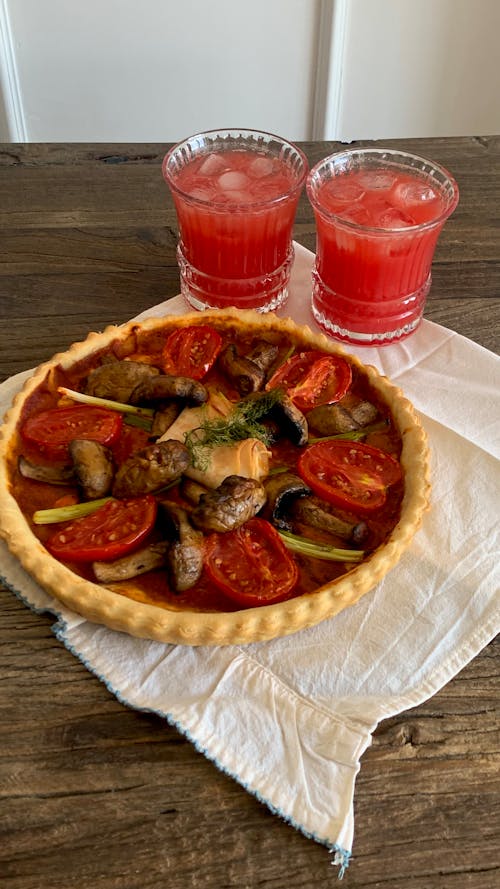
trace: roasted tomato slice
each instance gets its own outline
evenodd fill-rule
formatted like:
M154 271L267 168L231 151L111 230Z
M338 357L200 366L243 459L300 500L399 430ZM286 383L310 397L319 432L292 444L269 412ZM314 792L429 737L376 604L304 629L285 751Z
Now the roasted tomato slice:
M119 500L111 499L91 514L67 523L48 539L46 548L57 558L64 561L88 562L96 560L103 561L116 559L136 548L150 532L155 522L157 511L157 503L153 496L147 495L142 497Z
M124 422L122 430L119 438L112 448L113 455L116 466L118 467L135 452L141 450L151 443L150 433L144 429L132 426Z
M280 367L267 384L266 389L281 387L285 389L297 408L302 411L307 411L319 405L334 403L340 400L346 393L351 385L352 377L351 367L348 362L339 356L325 354L317 350L312 350L294 355Z
M214 533L206 539L205 563L208 575L213 582L227 597L244 606L259 606L281 601L291 593L298 580L298 569L294 560L285 547L277 531L265 519L253 518L234 531L223 533Z
M222 347L222 338L216 330L207 325L197 325L189 327L180 328L172 332L168 337L163 350L163 366L165 373L170 374L189 377L196 380L203 379L215 362Z
M56 460L64 460L68 458L68 444L75 439L91 439L107 446L113 445L119 438L123 423L123 416L117 412L98 407L82 405L72 405L67 407L44 410L30 417L22 426L21 433L23 439L33 445L46 457Z
M371 513L385 503L387 488L401 480L402 474L399 462L393 457L374 447L361 443L344 440L324 440L308 446L298 460L298 470L302 478L320 498L347 510L362 515Z

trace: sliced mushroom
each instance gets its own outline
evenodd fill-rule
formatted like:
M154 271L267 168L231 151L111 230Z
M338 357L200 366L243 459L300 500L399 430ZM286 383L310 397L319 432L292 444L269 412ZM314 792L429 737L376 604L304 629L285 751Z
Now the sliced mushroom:
M291 511L296 500L311 494L311 490L300 477L290 472L283 472L270 477L264 483L267 498L266 515L275 526L283 530L292 530Z
M236 529L258 513L266 501L266 493L263 485L254 479L233 475L225 478L218 488L201 496L198 505L193 511L191 515L192 520L196 527L204 531L211 531L224 532Z
M204 404L208 398L207 389L200 383L188 377L161 374L156 376L152 376L140 381L130 394L129 403L135 405L146 402L161 401L172 399L181 399L195 405Z
M231 343L221 352L218 358L218 365L220 369L229 380L233 383L240 394L245 395L258 390L262 387L265 379L265 370L254 361L249 358L239 355L238 351L235 345Z
M157 492L168 484L178 479L190 464L190 455L188 450L180 441L166 440L148 446L132 454L120 467L116 475L112 490L115 497L122 498Z
M179 415L182 409L181 404L176 400L164 405L155 410L151 431L152 438L158 438L165 434L169 428Z
M173 539L168 545L166 557L171 583L176 592L182 592L192 587L200 578L203 568L203 534L192 527L186 510L174 503L168 501L164 501L160 504L163 515L169 522Z
M75 479L74 470L73 466L57 466L53 465L47 466L32 463L20 454L18 461L18 468L21 475L26 478L54 485L67 485L72 483Z
M273 434L277 437L287 437L294 445L303 446L308 442L308 424L305 416L294 404L286 393L274 389L269 392L259 392L251 393L242 403L243 405L253 402L264 406L266 413L262 412L261 419L272 421L275 427Z
M111 562L95 561L92 566L97 580L102 583L108 583L132 578L167 565L166 554L170 544L166 541L161 541L149 545Z
M309 426L322 435L334 435L358 430L375 421L378 415L378 409L368 401L357 401L350 396L346 397L336 404L321 405L308 412L307 418Z
M130 395L141 382L160 375L159 369L144 363L124 360L105 363L91 371L87 377L85 390L87 394L117 401L123 403L129 403Z
M74 472L78 483L86 500L98 499L107 495L110 491L113 484L114 472L114 467L112 451L101 443L93 440L76 439L69 443L69 451L74 467Z
M270 369L278 355L279 349L277 345L266 342L262 342L257 344L253 350L248 354L247 358L257 365L262 370L266 373Z
M292 510L293 517L302 523L335 535L346 541L360 545L366 541L369 531L367 524L363 521L352 523L347 522L327 511L312 498L305 498L293 503Z
M187 477L182 479L181 488L181 495L191 504L195 506L199 503L200 499L203 494L209 493L209 489L203 485Z
M304 446L308 440L308 423L304 415L294 404L288 395L284 394L281 400L272 409L271 415L278 425L280 432L297 446Z
M378 416L378 410L374 405L367 401L362 401L358 404L353 406L350 410L351 415L357 424L362 428L376 420Z

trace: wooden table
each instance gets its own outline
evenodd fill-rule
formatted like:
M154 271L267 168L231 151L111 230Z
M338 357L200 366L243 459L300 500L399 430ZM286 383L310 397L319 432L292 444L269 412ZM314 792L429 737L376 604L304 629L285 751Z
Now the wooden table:
M301 835L214 767L160 717L126 709L53 637L50 618L34 614L0 585L0 885L5 889L241 889L332 886L336 882L326 849ZM175 213L160 171L167 145L53 144L0 147L0 378L35 365L109 322L121 322L178 292ZM431 701L381 724L363 760L356 787L354 857L342 885L383 889L498 889L500 878L499 698L500 644L492 643ZM455 174L461 190L460 205L444 230L437 249L426 316L498 352L500 307L500 136L387 142L440 161ZM297 215L295 239L314 250L315 232L311 209L303 196ZM340 147L334 143L303 144L311 164Z

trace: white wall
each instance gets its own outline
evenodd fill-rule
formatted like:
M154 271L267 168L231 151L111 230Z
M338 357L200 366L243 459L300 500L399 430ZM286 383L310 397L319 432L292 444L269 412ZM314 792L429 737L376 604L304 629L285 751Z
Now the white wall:
M16 64L27 141L172 141L206 128L237 125L271 130L294 140L310 137L315 76L315 57L319 0L151 0L0 0L7 12Z
M294 140L315 138L343 140L500 133L500 0L216 0L0 0L0 94L0 141L173 141L206 128L238 125L270 130Z
M336 49L331 61L337 90L332 88L323 135L347 141L370 138L405 138L426 136L478 135L500 133L500 0L338 0L336 13L338 21Z

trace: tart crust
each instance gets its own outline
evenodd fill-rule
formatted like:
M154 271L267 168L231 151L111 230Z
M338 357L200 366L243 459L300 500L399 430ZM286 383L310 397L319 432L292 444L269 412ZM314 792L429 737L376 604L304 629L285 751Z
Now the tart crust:
M70 609L92 621L137 637L172 643L199 645L245 644L291 634L331 617L355 603L376 585L398 561L409 545L430 502L429 455L426 435L411 404L398 388L371 366L367 366L326 337L292 321L250 311L229 310L204 311L203 324L213 321L246 334L284 333L295 346L320 349L327 353L345 355L353 367L357 367L389 409L402 441L401 463L404 477L404 492L399 520L386 541L347 573L312 592L275 604L228 612L205 612L158 606L135 601L108 588L80 577L52 556L33 533L11 490L10 467L23 409L31 395L52 375L56 367L70 368L75 364L143 332L161 332L162 328L200 322L199 312L109 327L101 333L94 333L38 367L15 398L0 430L0 534L27 572L48 592Z

